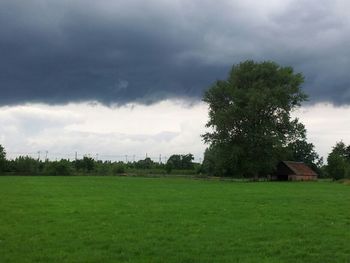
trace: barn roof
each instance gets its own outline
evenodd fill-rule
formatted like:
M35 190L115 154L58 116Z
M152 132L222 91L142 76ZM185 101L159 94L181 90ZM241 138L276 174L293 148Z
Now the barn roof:
M296 175L313 176L317 176L317 173L315 172L308 166L304 163L300 162L286 161L281 162L283 163Z

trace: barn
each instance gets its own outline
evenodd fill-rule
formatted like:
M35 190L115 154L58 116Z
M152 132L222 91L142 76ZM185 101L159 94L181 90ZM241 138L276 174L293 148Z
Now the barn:
M272 179L278 180L281 181L312 181L317 180L317 173L304 163L303 162L283 161L278 164L276 172Z

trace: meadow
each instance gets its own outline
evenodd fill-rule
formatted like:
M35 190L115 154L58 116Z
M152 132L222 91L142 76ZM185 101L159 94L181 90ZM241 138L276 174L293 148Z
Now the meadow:
M0 180L0 262L213 262L350 262L350 186L331 182L248 182L236 182L174 178L107 177L84 176L58 177L2 176Z

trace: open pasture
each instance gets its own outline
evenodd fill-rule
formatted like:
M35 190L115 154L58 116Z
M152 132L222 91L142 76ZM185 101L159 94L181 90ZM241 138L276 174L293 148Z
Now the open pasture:
M88 177L0 177L0 262L258 262L350 262L350 189L348 185L326 182L293 183L285 182L247 183L168 178Z

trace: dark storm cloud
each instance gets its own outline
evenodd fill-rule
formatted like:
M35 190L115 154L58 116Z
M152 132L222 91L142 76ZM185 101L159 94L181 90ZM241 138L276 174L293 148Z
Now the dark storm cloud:
M350 6L344 1L289 1L282 5L276 1L267 1L262 5L257 1L116 1L108 0L102 1L2 0L0 6L0 105L30 102L63 103L74 101L96 100L106 104L134 102L149 103L170 97L200 98L204 89L217 79L225 78L231 65L245 59L272 60L284 65L291 65L298 71L302 71L306 78L305 88L313 101L329 101L334 103L345 104L350 102L349 53L349 21L346 11Z

